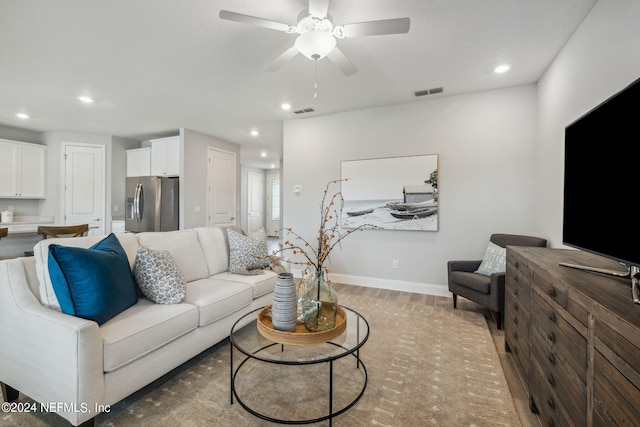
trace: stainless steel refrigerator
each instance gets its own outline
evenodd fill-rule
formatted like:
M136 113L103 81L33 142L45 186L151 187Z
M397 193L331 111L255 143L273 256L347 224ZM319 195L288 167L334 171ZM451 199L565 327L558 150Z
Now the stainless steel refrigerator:
M126 205L125 230L132 232L155 231L167 231L178 230L179 226L179 178L173 177L165 177L149 176L147 177L128 177L126 181Z

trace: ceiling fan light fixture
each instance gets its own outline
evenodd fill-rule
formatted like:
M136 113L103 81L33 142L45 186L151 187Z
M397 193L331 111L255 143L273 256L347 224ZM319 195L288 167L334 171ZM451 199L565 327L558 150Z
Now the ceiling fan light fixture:
M336 46L336 40L331 33L313 30L296 37L295 46L298 51L308 58L314 60L318 60L323 58L331 52Z

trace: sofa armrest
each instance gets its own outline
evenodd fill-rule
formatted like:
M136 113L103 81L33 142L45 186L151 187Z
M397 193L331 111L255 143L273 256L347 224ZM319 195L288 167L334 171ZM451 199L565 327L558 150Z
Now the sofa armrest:
M67 406L54 409L57 413L76 425L93 417L95 405L105 403L105 384L103 370L103 343L97 323L65 314L42 306L29 287L25 267L33 269L33 264L28 264L19 258L0 262L0 361L0 381L5 383L43 404L53 403Z
M490 275L490 293L491 301L490 308L494 311L500 313L504 311L505 291L505 284L506 272L495 272Z

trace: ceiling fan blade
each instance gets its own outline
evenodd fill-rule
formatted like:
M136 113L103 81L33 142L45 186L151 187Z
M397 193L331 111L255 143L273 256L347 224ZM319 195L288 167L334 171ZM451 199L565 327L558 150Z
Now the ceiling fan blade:
M271 63L265 70L268 71L276 71L281 67L287 62L295 57L299 52L295 46L288 49Z
M398 18L396 19L382 20L348 24L341 27L337 27L339 33L337 37L344 38L348 38L377 35L394 34L408 33L410 26L410 18Z
M326 57L333 63L341 70L344 75L349 76L353 74L358 71L358 70L340 50L336 46Z
M326 18L328 13L329 0L309 0L309 14L314 17L319 18Z
M254 25L285 32L291 32L291 26L287 24L269 20L262 18L246 15L230 11L224 10L219 11L219 18L221 19L228 20L245 24Z

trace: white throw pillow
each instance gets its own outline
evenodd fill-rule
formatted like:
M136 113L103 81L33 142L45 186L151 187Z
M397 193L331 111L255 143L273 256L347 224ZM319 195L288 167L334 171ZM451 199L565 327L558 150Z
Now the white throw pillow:
M150 300L159 304L176 304L181 302L186 294L186 283L183 275L169 251L163 250L156 250L150 249L140 246L137 251L136 259L133 272L138 286L143 294Z
M476 273L488 276L496 272L505 272L506 268L506 248L501 247L491 242L489 242L480 266L475 272Z
M229 227L227 230L228 235L230 255L229 264L229 271L232 273L237 273L252 269L269 267L269 258L265 230L261 229L253 233L249 236L245 236Z

